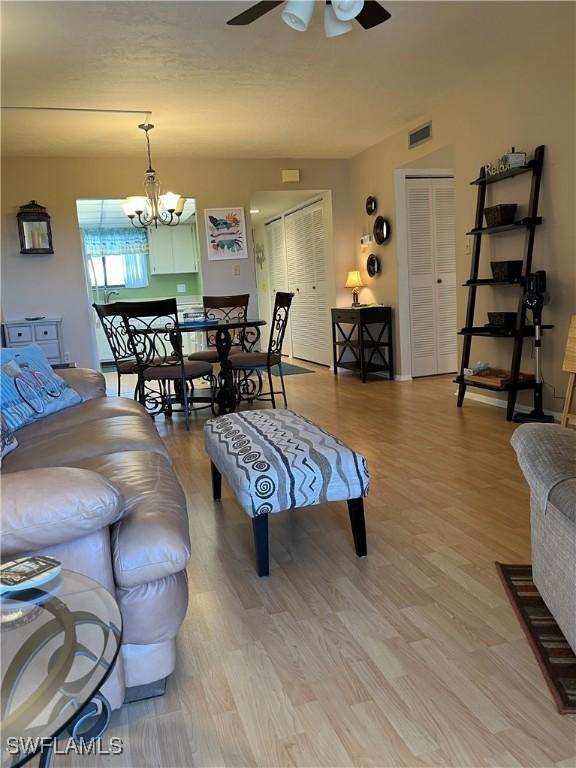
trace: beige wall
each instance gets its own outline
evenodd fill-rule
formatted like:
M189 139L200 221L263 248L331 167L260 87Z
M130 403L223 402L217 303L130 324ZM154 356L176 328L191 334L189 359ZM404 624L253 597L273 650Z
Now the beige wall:
M355 247L358 266L365 269L365 257L360 251L360 236L371 231L373 220L364 213L364 200L369 193L378 196L380 213L391 219L393 234L390 243L374 250L382 257L383 274L372 280L363 272L368 287L361 294L361 300L383 302L398 310L397 238L394 233L396 203L394 185L394 170L405 168L443 168L450 162L455 174L457 206L457 286L468 278L470 258L466 253L466 231L473 227L477 188L469 185L485 162L494 160L512 145L530 152L539 144L547 145L540 208L545 223L537 233L534 268L547 269L551 302L546 309L545 321L556 325L555 330L545 336L543 360L544 378L556 388L556 397L563 395L566 377L560 371L570 315L576 311L575 152L574 5L566 2L550 16L550 28L526 43L523 51L515 40L516 56L506 68L490 74L483 62L476 82L456 91L432 112L421 115L402 131L353 158L351 168ZM483 265L487 277L491 254L504 258L522 258L524 235L506 234L488 240L483 246ZM524 203L519 215L526 211L529 189L529 174L490 187L489 201ZM471 360L489 360L492 364L503 365L511 358L501 355L511 341L474 339ZM478 291L477 317L482 317L487 309L516 309L516 301L503 291L518 290L485 288ZM407 149L407 131L427 121L433 122L433 139L413 150ZM467 289L458 287L458 324L464 326ZM558 411L562 401L553 398L552 389L547 389L547 406ZM527 342L523 370L534 370L530 356L532 345Z
M28 315L61 315L64 319L65 346L70 358L80 365L94 365L95 358L75 204L78 198L118 198L137 192L142 182L144 166L143 159L31 158L4 158L2 166L2 313L7 320ZM207 262L203 212L205 207L244 206L247 217L251 197L256 191L295 188L280 183L281 168L301 168L302 175L301 189L330 189L333 194L334 222L334 260L338 284L343 284L345 272L353 256L349 170L348 161L276 160L158 159L155 164L164 187L195 198L200 212L204 290L208 293L229 293L251 292L255 298L255 274L251 241L249 260ZM48 256L22 256L19 252L16 218L18 207L33 198L46 206L51 216L55 254ZM233 276L233 265L240 265L240 277Z

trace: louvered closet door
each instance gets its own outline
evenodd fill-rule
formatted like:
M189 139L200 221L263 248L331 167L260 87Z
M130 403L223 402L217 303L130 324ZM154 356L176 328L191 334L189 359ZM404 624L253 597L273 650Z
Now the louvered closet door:
M289 287L295 294L291 310L292 352L293 356L306 360L323 364L329 364L330 346L330 317L327 289L324 209L322 200L285 216L286 247Z
M407 197L407 233L412 362L412 376L422 376L456 371L456 312L454 192L452 179L408 179L406 183Z

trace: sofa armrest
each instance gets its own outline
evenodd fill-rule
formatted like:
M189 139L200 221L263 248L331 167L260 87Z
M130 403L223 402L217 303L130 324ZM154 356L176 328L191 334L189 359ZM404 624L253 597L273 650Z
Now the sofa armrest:
M123 502L120 492L100 475L89 470L62 467L26 470L2 475L2 510L1 521L2 529L1 546L3 558L70 541L116 522L122 514Z
M106 396L106 381L104 376L100 372L86 368L65 368L55 371L61 378L81 396L83 402L96 398Z
M549 500L553 502L561 512L573 520L576 516L576 499L574 495L576 474L576 432L557 424L523 424L512 434L511 443L516 452L518 461L535 500L544 513Z

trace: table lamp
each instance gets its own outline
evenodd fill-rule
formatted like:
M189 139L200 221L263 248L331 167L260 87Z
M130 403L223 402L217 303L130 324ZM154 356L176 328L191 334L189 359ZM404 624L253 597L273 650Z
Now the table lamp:
M344 287L353 289L352 294L353 301L352 302L352 306L359 306L359 288L364 287L361 276L359 270L348 271L347 279Z

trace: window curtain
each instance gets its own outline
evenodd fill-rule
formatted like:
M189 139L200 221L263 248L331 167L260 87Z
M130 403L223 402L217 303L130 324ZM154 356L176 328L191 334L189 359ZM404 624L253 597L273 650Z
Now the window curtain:
M89 257L120 255L124 258L126 281L125 288L139 288L148 286L148 240L146 232L141 229L111 229L100 228L98 229L87 229L83 231L85 250Z

